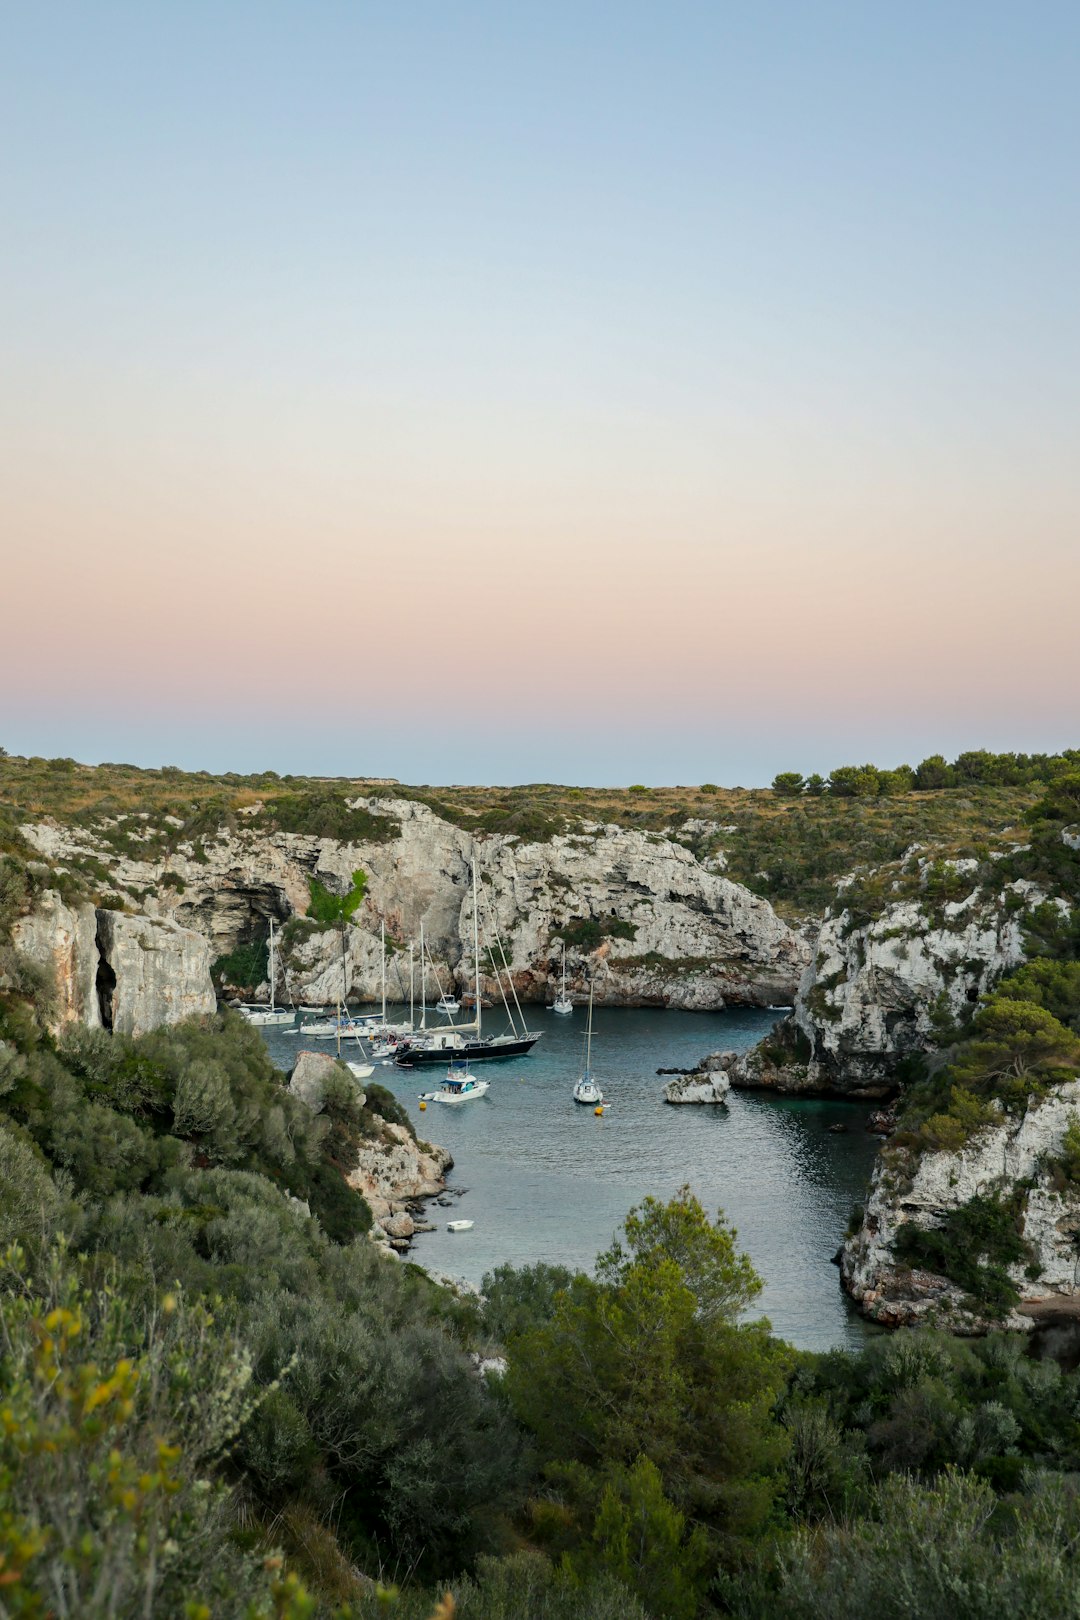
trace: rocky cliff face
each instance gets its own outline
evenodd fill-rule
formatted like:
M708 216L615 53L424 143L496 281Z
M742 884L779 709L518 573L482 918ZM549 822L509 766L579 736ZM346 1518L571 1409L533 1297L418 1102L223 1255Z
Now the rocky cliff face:
M475 857L483 874L481 920L488 945L502 938L517 993L526 1002L549 999L558 978L560 932L592 928L593 937L567 951L571 990L583 995L591 971L599 1003L713 1009L731 1002L765 1005L790 998L808 957L808 946L765 902L695 859L691 851L672 839L607 825L533 844L503 835L476 836L410 801L360 800L372 813L392 817L401 831L385 842L350 843L306 834L266 832L240 825L194 845L182 845L167 858L138 856L138 817L126 832L126 854L116 855L104 833L37 822L23 829L45 859L57 866L91 859L107 866L113 883L153 920L175 923L204 937L213 958L266 933L267 919L305 918L312 876L334 892L347 893L357 868L367 875L365 899L345 931L344 963L339 930L301 924L287 930L282 950L287 983L276 988L298 1001L332 1002L342 995L369 1001L381 993L380 920L385 922L392 948L388 994L408 995L407 957L400 943L418 937L421 923L442 979L464 988L470 980L472 919L469 871Z
M935 904L922 894L884 903L879 915L862 923L845 902L844 886L822 923L797 991L793 1013L764 1044L743 1055L730 1071L733 1085L791 1093L824 1093L862 1098L882 1098L896 1089L898 1067L905 1056L935 1046L934 1018L942 1013L957 1017L1009 970L1024 961L1023 919L1026 909L1044 897L1031 884L1018 880L989 895L971 879L971 892L959 899ZM959 887L970 862L949 863Z
M195 1015L213 1012L217 1002L210 975L210 948L204 936L167 920L131 915L85 904L72 909L55 890L45 890L34 912L16 922L12 935L16 948L51 972L56 986L54 1028L74 1020L134 1035Z
M959 1152L925 1152L917 1158L911 1149L887 1148L876 1169L861 1229L844 1243L840 1269L845 1286L870 1317L889 1326L929 1321L963 1332L979 1332L994 1324L965 1303L964 1291L941 1276L903 1266L893 1251L897 1235L907 1222L931 1230L975 1197L1023 1194L1019 1233L1029 1248L1029 1257L1007 1268L1022 1302L1006 1319L1006 1326L1029 1330L1036 1320L1067 1312L1080 1289L1080 1191L1055 1174L1053 1160L1060 1154L1065 1133L1080 1107L1080 1079L1062 1086L1043 1102L1030 1104L1021 1118L1003 1115Z

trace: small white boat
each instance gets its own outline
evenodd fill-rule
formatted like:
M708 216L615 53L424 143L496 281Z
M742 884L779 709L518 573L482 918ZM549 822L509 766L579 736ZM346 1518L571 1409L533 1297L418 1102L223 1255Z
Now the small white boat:
M558 1014L571 1014L573 1010L573 1004L568 995L566 984L566 949L564 943L562 949L562 980L560 992L552 1005L552 1010Z
M592 1019L593 1011L593 987L590 979L587 1029L585 1044L585 1067L573 1089L573 1102L585 1105L597 1106L604 1104L604 1095L594 1079L591 1068Z
M361 1063L350 1061L346 1061L346 1065L355 1078L360 1079L368 1079L374 1072L375 1065L372 1063Z
M478 1079L472 1076L466 1067L457 1068L451 1067L448 1071L443 1085L439 1090L420 1095L420 1101L427 1102L458 1103L485 1095L490 1088L490 1082L485 1079Z
M458 1219L447 1223L447 1230L453 1232L459 1232L471 1229L474 1225L473 1221L466 1219Z
M443 1014L451 1015L460 1011L460 1002L451 994L443 994L436 1003L436 1011Z
M787 1005L769 1004L766 1010L785 1012L790 1012L794 1010L793 1005Z

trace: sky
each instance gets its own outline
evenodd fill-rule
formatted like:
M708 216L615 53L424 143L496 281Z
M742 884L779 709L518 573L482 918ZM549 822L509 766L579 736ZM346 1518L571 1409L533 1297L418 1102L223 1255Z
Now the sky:
M1080 7L1067 3L710 3L573 0L144 4L35 2L0 20L0 744L12 752L223 770L392 775L414 782L764 783L779 769L819 770L868 759L884 765L974 747L1038 750L1080 745L1080 93Z

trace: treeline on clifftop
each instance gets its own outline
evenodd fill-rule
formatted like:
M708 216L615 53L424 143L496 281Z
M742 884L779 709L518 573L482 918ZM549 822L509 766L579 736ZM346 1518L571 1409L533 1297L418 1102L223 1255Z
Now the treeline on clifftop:
M974 786L999 786L1018 787L1045 783L1080 767L1080 750L1065 750L1059 754L992 753L986 750L963 751L954 761L948 763L940 753L928 757L915 767L908 765L883 769L872 764L839 766L827 778L816 773L805 776L796 771L780 772L774 778L771 789L781 797L816 796L827 793L839 798L869 798L915 792L930 792Z
M368 1241L366 1207L342 1180L361 1142L395 1116L393 1099L371 1092L364 1108L345 1071L318 1119L291 1099L256 1030L219 1016L133 1039L75 1028L49 1034L46 985L19 979L10 941L0 991L0 1615L172 1620L433 1620L693 1620L697 1617L964 1616L1078 1612L1080 1380L1000 1335L972 1345L920 1332L875 1339L862 1354L800 1355L750 1317L761 1284L722 1217L713 1221L689 1191L637 1207L589 1276L546 1265L496 1271L481 1300L449 1293ZM475 1356L503 1353L506 1372L481 1375Z

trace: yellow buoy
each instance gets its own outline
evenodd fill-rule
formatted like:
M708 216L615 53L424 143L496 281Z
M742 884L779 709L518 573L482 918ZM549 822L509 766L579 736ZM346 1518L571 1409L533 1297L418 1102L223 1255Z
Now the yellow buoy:
M597 1106L594 1111L594 1114L599 1117L603 1117L604 1110L603 1106Z
M425 1101L421 1100L419 1106L420 1111L426 1111L427 1105Z

